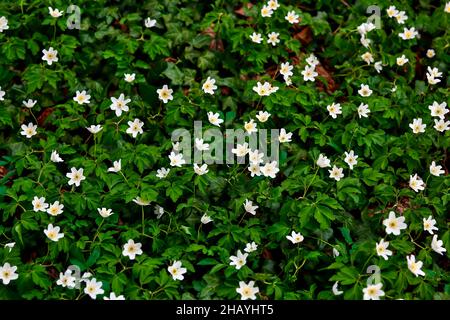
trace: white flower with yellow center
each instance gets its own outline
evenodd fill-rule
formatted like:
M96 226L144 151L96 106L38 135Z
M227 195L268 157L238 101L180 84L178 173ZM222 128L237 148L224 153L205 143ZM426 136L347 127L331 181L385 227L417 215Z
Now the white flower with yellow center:
M381 289L383 285L381 284L383 283L377 283L379 284L369 285L365 288L363 288L363 299L366 300L380 300L380 297L385 295L385 292L382 290Z
M408 17L405 13L405 11L400 11L397 13L398 14L394 16L398 23L400 24L404 24L405 22L408 18Z
M272 33L268 34L268 38L267 42L271 44L273 45L271 46L276 46L280 41L278 37L279 37L279 33L275 32L270 32Z
M117 160L119 161L114 161L113 163L113 167L108 168L107 172L112 172L116 173L121 171L121 159Z
M258 245L253 241L254 242L248 243L246 244L246 248L243 250L248 253L249 253L253 252L257 250Z
M22 124L24 125L21 125L22 132L21 130L20 134L26 136L26 138L30 138L33 136L37 134L37 125L32 125L34 124L30 123L28 125Z
M50 224L46 227L48 228L44 230L45 235L52 241L56 242L60 240L60 239L64 237L64 233L60 233L60 227L56 226L55 227L51 224Z
M435 50L433 49L428 49L426 53L426 56L431 59L432 58L435 56Z
M160 101L161 99L164 103L168 103L169 100L173 100L173 95L172 97L173 90L168 88L168 86L166 85L162 85L164 86L160 89L157 89L157 91Z
M260 168L259 164L255 163L251 163L247 169L250 171L251 177L258 176L262 175L261 174Z
M18 275L19 276L16 272L17 268L17 266L12 266L8 263L7 262L2 266L0 268L0 278L2 281L4 285L8 285L10 282L10 281L18 279Z
M180 261L174 261L174 263L170 266L168 268L169 273L172 275L174 281L175 280L183 280L184 278L183 273L184 275L187 271L187 269L186 268L182 268L182 262Z
M398 66L402 66L408 62L410 60L404 55L400 56L402 57L397 57L396 59L396 63Z
M59 201L56 201L52 204L51 204L47 210L47 213L53 216L56 216L62 214L63 212L64 205L59 203Z
M253 204L253 202L247 199L246 198L244 205L244 207L245 211L253 215L256 215L256 209L258 209L258 208L257 204L255 207Z
M423 229L428 232L432 235L434 234L434 230L438 231L437 230L439 229L435 226L436 222L436 221L431 215L427 218L423 218Z
M293 70L293 66L288 63L290 62L284 62L286 63L282 63L280 67L280 74L286 77L289 77L293 75L292 68Z
M266 177L275 178L277 173L279 172L279 170L277 161L273 161L269 163L267 163L261 167L260 168L261 173Z
M416 277L420 276L418 275L425 276L425 273L421 270L423 265L423 262L421 261L416 261L414 254L406 257L407 261L408 268Z
M34 107L34 106L37 102L37 100L28 99L27 101L23 101L21 102L25 105L24 106L30 109Z
M264 17L271 17L273 13L273 10L268 7L269 6L264 5L261 9L261 16Z
M135 243L134 240L131 239L130 238L126 244L124 244L122 253L124 256L128 256L130 260L135 260L136 256L136 255L140 255L143 253L142 248L141 250L142 244L140 243Z
M91 125L91 126L86 128L90 133L95 134L96 134L102 130L104 128L100 125Z
M350 170L353 170L353 166L357 164L357 161L358 155L355 155L353 150L352 149L349 153L345 152L345 157L344 161L349 165Z
M133 74L124 74L124 80L129 83L133 82L135 79L135 73L131 73Z
M423 180L415 174L414 176L410 175L409 185L415 192L419 192L420 190L424 190L425 185L424 184Z
M68 183L70 185L80 186L81 181L85 180L86 178L83 174L85 169L81 168L77 170L75 167L72 167L70 172L65 175L70 179Z
M365 104L361 103L357 110L359 118L363 117L367 118L369 113L371 112L367 104Z
M230 256L229 260L230 259L231 260L230 265L233 266L238 270L246 264L246 258L248 257L248 253L241 254L243 253L239 250L238 250L236 256Z
M301 73L303 76L304 81L310 81L314 82L316 77L318 76L318 74L315 70L315 67L307 66L305 66L305 68Z
M386 11L388 15L388 17L392 18L396 16L397 15L399 11L397 10L395 6L390 6Z
M446 102L442 102L440 105L438 102L434 101L432 105L428 106L428 107L431 112L431 116L434 117L438 117L441 119L445 119L445 115L450 111L446 108L447 104Z
M369 52L367 52L362 55L361 56L362 59L369 65L374 62L374 60L373 55Z
M195 138L195 148L200 151L208 151L209 149L209 144L206 143L205 144L203 139Z
M390 211L387 219L383 220L383 224L386 228L386 230L385 230L387 234L400 235L401 230L406 229L408 225L404 223L405 219L405 217L401 216L400 217L396 217L395 212L391 211Z
M342 114L342 111L339 103L335 104L334 101L332 104L327 106L327 110L328 110L330 116L334 119L336 119L339 114Z
M213 220L210 216L205 213L201 218L201 223L203 224L207 224L213 221Z
M381 239L379 243L376 243L376 249L377 255L382 257L386 260L388 260L388 256L392 256L392 251L387 249L389 245L389 242L384 242L384 239Z
M258 120L258 121L263 123L266 122L271 115L271 114L266 111L259 111L259 112L256 116L256 117Z
M438 240L437 235L434 235L432 239L431 246L431 247L433 250L434 251L441 255L443 255L444 252L446 252L446 250L443 246L443 242L442 240Z
M429 169L430 173L435 176L440 176L440 175L445 173L444 169L443 171L441 165L436 165L435 161L432 161L432 162Z
M244 127L245 131L246 129L247 134L252 134L253 132L257 132L257 125L252 118L251 118L249 122L245 122Z
M373 92L369 87L368 85L361 84L360 90L358 90L358 93L363 97L369 97Z
M335 179L336 181L340 181L340 179L344 177L343 170L343 168L338 168L335 164L332 169L333 170L328 170L329 174L330 174L329 177Z
M82 104L86 104L90 103L90 98L92 97L88 94L87 94L85 90L81 91L76 91L76 96L72 99L75 101L79 104L82 105Z
M170 169L167 169L163 167L159 169L158 168L156 176L160 179L166 178L170 171Z
M280 133L278 139L280 143L291 142L292 136L293 133L289 132L286 132L286 131L283 127L280 131Z
M252 42L260 44L261 43L263 39L262 40L262 35L260 33L252 32L254 33L250 35L250 38Z
M320 168L324 168L332 166L330 164L330 160L325 156L321 154L320 154L318 158L316 163Z
M239 284L239 288L236 288L236 292L240 294L241 296L241 300L246 300L251 299L249 300L254 300L256 299L256 295L259 291L259 287L254 287L255 281L250 281L247 285L244 281L240 281Z
M84 293L88 294L92 299L96 299L97 295L101 295L104 294L104 290L102 288L102 283L101 281L97 282L98 281L94 278L84 281L86 282L86 286L84 289Z
M58 56L57 58L58 51L53 49L53 47L50 47L49 50L43 49L42 51L43 55L42 60L46 61L48 65L52 65L53 62L57 62L58 60Z
M187 162L183 158L183 154L179 153L176 154L176 153L172 151L169 156L170 161L170 165L173 166L180 167Z
M408 28L404 28L404 31L401 33L399 33L399 37L400 37L404 40L409 40L413 39L420 34L414 29L416 28L413 27L409 29Z
M114 212L112 212L112 209L101 208L97 208L98 213L104 218L106 218L114 214Z
M75 284L76 279L73 275L72 277L72 270L66 270L65 273L60 272L59 278L56 283L58 285L63 287L67 287L70 289L71 289L75 288L76 284L76 282Z
M129 111L129 107L127 105L130 101L131 103L131 99L125 99L125 95L123 93L121 94L120 94L119 98L112 97L110 98L112 103L110 106L110 109L114 111L115 111L116 116L118 117L122 115L122 112L127 112Z
M0 33L1 33L5 30L9 29L8 23L8 19L7 21L6 17L2 16L1 18L0 16Z
M45 198L43 197L37 198L39 197L34 196L34 198L32 202L33 207L33 211L37 212L42 211L42 212L46 212L49 205L48 203L45 203Z
M51 158L50 159L51 161L56 163L60 162L64 162L64 160L60 157L59 153L55 150L53 150L51 154Z
M294 231L292 231L291 235L286 236L287 239L289 240L294 244L296 244L302 242L304 239L303 234L302 236L300 232L298 233L297 233Z
M234 155L235 153L237 157L244 157L250 150L248 147L248 143L243 143L245 144L237 144L236 148L232 148L231 150Z
M133 138L136 138L138 134L143 134L143 129L144 122L140 121L137 117L133 122L129 121L128 122L129 127L126 131L126 133L131 134Z
M263 162L264 153L258 153L260 152L256 149L253 151L249 150L248 155L249 153L249 159L250 163L254 164L258 164Z
M205 82L204 82L202 86L202 90L206 93L213 95L215 89L216 91L217 87L216 84L215 86L216 80L210 77L209 76Z
M418 119L413 119L413 123L410 123L409 126L413 131L414 134L424 133L425 132L426 124L423 124L421 118L416 118Z
M450 130L450 121L446 121L442 119L439 120L439 121L435 119L435 123L434 127L437 131L442 132Z
M285 21L286 20L291 24L299 23L299 15L294 11L289 11L285 17Z
M194 163L196 164L193 165L194 171L197 175L203 175L209 172L210 171L206 168L208 167L207 164L203 164L203 165L199 167L198 164Z
M60 11L60 10L56 8L54 9L50 7L48 7L49 13L53 18L57 18L62 16L63 15L63 11Z
M212 124L219 127L221 126L219 125L225 121L222 119L220 119L220 117L219 113L208 112L207 114L208 116L208 121Z

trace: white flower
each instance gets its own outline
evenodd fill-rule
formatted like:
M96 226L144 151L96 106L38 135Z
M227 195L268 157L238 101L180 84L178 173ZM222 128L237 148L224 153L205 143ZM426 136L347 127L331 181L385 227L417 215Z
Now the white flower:
M255 300L256 298L256 293L260 292L258 287L254 287L255 281L250 281L247 285L244 281L240 281L239 284L239 288L236 288L236 292L240 294L241 296L241 300L249 300L247 299Z
M290 86L292 83L292 81L290 77L288 76L283 76L283 78L285 82L286 86Z
M340 253L334 246L332 250L333 256L334 257L336 257L340 255Z
M204 82L202 86L202 90L206 93L208 93L212 95L214 94L214 90L218 89L217 88L217 86L215 84L216 80L210 77L209 76L205 82Z
M252 36L251 34L250 37L252 42L260 44L262 41L262 37L260 33L253 32Z
M97 209L99 214L104 218L106 218L114 214L112 211L112 209L100 208L102 209L98 208Z
M275 32L270 32L272 33L268 34L268 38L267 42L271 44L273 45L271 46L276 46L276 44L280 42L279 38L277 37L279 37L279 33Z
M113 292L111 292L109 297L105 296L104 295L103 300L125 300L125 297L123 295L115 296L117 295Z
M219 127L221 126L219 125L225 121L222 119L220 119L220 117L219 113L208 112L207 114L208 116L208 121L212 124Z
M263 123L266 122L271 115L271 114L266 111L259 111L259 112L256 116L257 120Z
M397 10L395 6L390 6L386 11L389 17L392 18L396 16L397 16L399 11Z
M136 138L138 134L143 134L143 130L142 128L144 124L144 122L140 121L137 117L133 122L129 121L128 122L129 127L126 131L126 133L130 134L134 137L132 138Z
M155 214L157 219L159 219L163 216L164 212L164 208L158 205L156 205L154 210L154 214Z
M30 109L34 107L34 106L37 102L37 100L28 99L28 101L23 101L21 102L25 105L24 106Z
M310 54L310 56L305 60L308 65L312 68L314 68L320 63L316 56L314 54Z
M293 66L288 63L290 62L284 62L286 63L282 63L280 67L280 74L286 77L289 77L293 75L292 68L293 70Z
M244 205L244 207L245 211L253 215L256 215L256 209L258 209L258 206L253 206L253 202L246 199Z
M382 222L383 224L386 228L386 232L387 234L400 235L400 231L407 228L407 224L404 223L406 217L400 216L398 218L395 216L395 212L391 211L389 213L389 217Z
M57 18L63 15L63 11L61 11L58 9L57 8L53 9L50 7L48 7L49 11L49 13L53 18Z
M55 242L59 241L60 239L64 237L64 233L60 233L60 227L56 226L55 227L51 224L48 224L47 229L44 230L45 235L51 240Z
M435 176L440 176L440 175L445 173L444 169L443 171L441 165L436 165L434 160L432 162L429 169L430 173Z
M294 12L296 11L289 11L285 17L285 21L286 20L291 24L299 23L299 15Z
M257 245L254 241L250 243L247 243L245 248L244 251L248 253L250 253L256 251L258 246Z
M87 94L85 90L81 91L76 91L76 96L72 99L75 101L79 104L82 105L82 104L86 104L90 103L90 100L91 96Z
M176 154L172 151L169 156L170 161L170 165L173 166L180 167L187 162L183 159L183 154L180 153Z
M338 288L338 281L336 281L332 287L332 291L335 296L337 296L343 294L343 291L340 291Z
M195 138L195 148L200 151L205 151L209 150L209 144L206 143L205 144L203 139Z
M253 132L257 132L257 125L252 118L251 118L249 122L245 122L244 127L245 131L246 129L247 134L252 134Z
M400 56L402 57L397 57L396 60L396 62L398 66L402 66L408 62L410 60L404 55Z
M231 149L232 153L237 155L237 157L242 157L246 155L250 150L248 147L248 143L243 143L245 144L237 144L236 148L233 148Z
M450 2L447 2L445 6L444 10L446 13L450 13Z
M57 62L58 60L58 56L57 58L58 51L53 49L53 47L50 47L49 50L43 49L42 51L43 55L42 60L46 61L48 65L52 65L53 62Z
M291 142L292 134L291 132L287 133L285 129L283 127L280 131L280 134L278 138L280 143Z
M381 239L379 243L376 243L376 248L377 254L378 256L382 256L385 260L388 260L388 256L392 256L392 251L387 249L389 245L389 242L384 242L384 239Z
M371 112L367 104L365 104L361 103L357 110L359 118L363 117L367 118L369 113Z
M304 81L310 81L314 82L316 77L319 75L317 74L319 73L315 72L315 67L307 66L305 66L305 68L301 73L303 76Z
M360 41L362 45L366 48L368 48L371 42L371 39L364 37L366 36L361 36Z
M56 283L58 285L63 287L67 287L70 289L71 289L75 288L76 284L76 282L75 284L76 279L73 275L72 277L72 270L66 270L65 273L60 272L59 277L59 278Z
M0 16L0 33L1 33L5 30L9 29L8 23L8 19L7 21L6 17L2 16L1 18Z
M248 155L249 153L249 160L251 164L258 164L263 162L264 153L260 153L259 150L255 149L254 151L249 150Z
M122 112L127 112L129 111L129 107L127 105L130 101L131 103L131 99L125 99L125 95L123 93L121 94L120 94L119 98L112 97L110 98L112 103L110 106L110 109L114 111L115 111L116 116L118 117L122 115Z
M335 164L332 169L333 170L328 170L329 174L330 173L329 177L332 178L333 178L337 181L341 181L339 180L344 177L343 170L343 168L338 168Z
M396 92L397 88L397 86L394 86L391 90L391 92Z
M437 235L434 235L432 239L431 246L432 249L436 252L441 255L443 255L444 252L446 252L446 250L443 246L443 242L442 240L438 240Z
M269 0L267 4L269 8L275 11L276 10L280 7L280 5L277 0Z
M320 154L316 163L318 166L322 168L331 167L330 162L330 160L325 156L321 154Z
M104 290L102 288L102 283L101 281L97 282L98 281L94 278L84 281L86 282L86 286L84 289L84 293L89 295L92 299L96 299L97 295L101 295L104 294Z
M154 19L149 18L151 17L147 17L144 21L144 22L146 28L151 28L155 26L156 24L156 20Z
M167 169L163 167L159 169L158 168L156 176L161 179L166 178L170 171L170 169Z
M108 168L107 172L113 172L117 173L117 172L121 171L121 159L117 160L119 161L114 161L113 163L113 167Z
M429 76L434 77L438 77L436 78L442 77L442 72L440 72L436 67L432 68L428 66L427 69L427 76L429 73Z
M69 185L73 185L74 183L77 187L80 185L81 181L86 179L87 178L83 175L84 169L82 168L78 169L78 170L74 167L72 167L70 172L65 175L70 179L68 183Z
M446 102L442 102L440 105L438 102L434 101L432 105L428 106L428 107L431 112L431 116L434 117L438 117L441 119L445 119L445 115L450 111L445 107L447 106Z
M125 81L130 83L134 81L135 79L135 73L131 73L133 74L124 74L124 79Z
M42 211L42 212L46 212L49 205L48 203L45 203L45 198L43 197L38 198L37 196L34 196L34 198L32 202L33 207L33 211L37 212Z
M373 91L370 89L368 85L361 84L361 87L359 91L358 89L358 93L363 97L367 97L371 95Z
M435 125L434 127L437 131L442 132L450 130L450 121L439 120L439 121L435 119Z
M339 103L335 104L334 101L332 104L327 106L327 111L328 109L329 113L333 119L336 119L338 114L342 114L341 108Z
M100 125L91 125L90 127L86 127L87 130L93 134L95 134L101 131L104 128Z
M30 138L33 136L37 134L37 125L33 125L31 122L27 125L23 124L24 125L21 125L22 132L21 130L20 134L26 136L26 138Z
M157 89L157 92L159 96L159 99L163 101L164 103L168 103L169 100L173 100L173 95L172 97L173 90L168 88L168 86L166 85L162 85L164 86L160 89Z
M7 262L2 266L0 268L0 278L2 281L4 285L7 285L11 282L9 281L15 280L17 279L19 275L16 273L17 267L18 266L12 266L8 263ZM1 30L1 24L0 26L0 32Z
M426 56L429 58L433 58L435 56L435 52L434 49L428 49L426 53Z
M436 221L431 215L427 218L423 218L423 225L424 231L426 231L430 233L432 235L434 234L434 230L438 231L437 230L439 229L435 226L436 222Z
M196 163L193 165L194 171L197 175L203 175L209 172L209 170L207 168L207 164L203 164L200 168Z
M368 51L362 55L361 56L362 59L369 65L374 62L374 59L372 54Z
M64 162L64 160L60 157L59 153L55 150L53 150L51 154L50 160L53 162L57 163L60 162Z
M399 37L400 37L404 40L408 40L413 39L420 34L414 29L416 28L413 27L409 29L405 27L403 33L399 33Z
M10 242L12 243L8 243L4 245L5 248L9 248L9 252L11 252L14 247L16 243L14 242Z
M128 256L130 260L135 260L136 256L136 255L140 255L143 253L142 248L141 250L142 244L140 243L135 243L134 240L130 239L129 239L127 243L123 245L123 250L122 252L123 256Z
M261 16L264 17L271 17L272 13L273 15L273 10L268 7L269 6L264 5L261 9Z
M251 175L251 177L254 177L256 174L256 176L260 176L261 175L260 168L259 164L255 163L251 163L247 169L250 171Z
M359 26L357 27L357 31L359 32L361 36L364 36L369 32L375 29L376 27L373 23L369 22L370 23L363 23Z
M51 204L47 210L47 213L53 216L56 216L63 213L63 211L64 205L59 203L59 201L56 201L52 204Z
M399 24L404 24L405 22L408 18L408 17L405 13L405 11L400 11L394 16Z
M263 85L261 82L257 82L257 86L254 86L252 89L260 96L268 96L272 93L271 90L272 87L270 83L266 82Z
M415 192L419 192L420 190L424 190L424 183L422 179L415 174L414 176L410 175L409 185Z
M297 233L294 231L292 231L291 235L286 236L286 238L292 242L294 244L296 244L301 242L305 239L304 238L299 231L299 233Z
M385 295L385 292L382 290L381 289L383 285L381 284L383 283L379 283L374 285L369 285L365 288L363 288L363 299L366 300L380 300L379 297Z
M416 118L418 119L413 119L413 123L410 123L409 126L413 131L414 134L422 133L425 132L426 124L423 124L421 118Z
M440 82L441 82L441 80L433 75L428 73L426 74L428 83L432 85L436 84Z
M139 197L136 198L132 201L141 206L146 206L150 205L150 201L148 201Z
M406 257L408 266L408 268L416 277L420 276L418 275L425 276L425 274L421 269L423 265L423 263L422 261L418 261L416 262L414 254Z
M260 168L261 173L266 177L275 178L277 173L279 172L279 170L277 161L273 161L269 163L267 163L261 167Z
M243 266L246 264L246 258L248 257L248 253L241 254L243 253L239 250L237 252L237 256L230 256L229 260L230 259L231 260L230 265L233 266L238 270Z
M205 213L201 218L201 223L203 224L207 224L213 221L213 220L210 216Z
M345 157L344 161L348 164L350 169L353 170L353 166L357 164L357 161L358 155L355 155L353 150L352 149L349 153L345 152Z
M379 73L381 72L383 68L382 63L382 61L379 61L375 63L374 66L374 67L378 74Z
M180 261L174 261L174 263L170 266L168 268L169 273L172 275L174 281L175 280L183 280L184 278L183 274L187 272L186 268L182 268L182 262Z

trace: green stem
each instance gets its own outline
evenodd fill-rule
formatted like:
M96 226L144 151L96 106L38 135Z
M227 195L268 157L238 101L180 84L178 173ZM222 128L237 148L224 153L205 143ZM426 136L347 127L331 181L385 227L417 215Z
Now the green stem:
M91 248L94 243L99 234L100 229L102 226L105 220L106 219L103 219L100 224L98 228L97 229L96 233L92 241L91 246Z
M145 233L145 226L144 221L145 217L144 212L144 206L141 206L141 215L142 231L143 236Z

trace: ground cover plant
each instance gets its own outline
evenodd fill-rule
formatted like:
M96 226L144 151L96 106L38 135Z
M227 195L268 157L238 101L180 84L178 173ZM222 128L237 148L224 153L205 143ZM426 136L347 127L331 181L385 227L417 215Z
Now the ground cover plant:
M448 153L449 141L448 86L450 1L339 1L317 0L295 1L131 1L75 1L0 1L0 299L448 299L450 295L448 255L450 251ZM224 139L233 131L244 131L246 141L217 144L206 136L195 138L194 121L201 122L201 131L222 132ZM277 152L269 157L269 150L257 149L247 140L268 131ZM215 145L220 153L229 147L233 161L210 161L217 153L198 162L194 154L211 151ZM172 140L176 129L192 135L191 139Z

